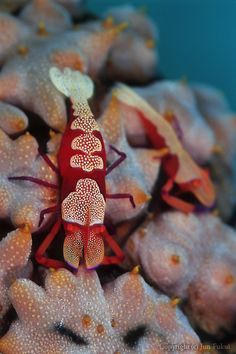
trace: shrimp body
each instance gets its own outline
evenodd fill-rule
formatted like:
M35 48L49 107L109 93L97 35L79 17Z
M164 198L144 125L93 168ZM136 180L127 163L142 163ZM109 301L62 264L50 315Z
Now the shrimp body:
M58 163L62 181L61 197L63 201L71 192L75 191L78 180L86 178L96 180L100 190L105 198L105 185L106 163L106 157L104 143L98 125L95 120L91 111L87 105L86 113L83 109L83 103L74 107L72 105L73 114L63 135L58 155Z
M121 262L124 257L122 250L109 234L104 225L106 198L112 198L116 199L129 198L131 204L135 207L132 195L126 193L106 194L105 177L125 159L126 155L115 148L110 147L119 155L119 159L109 166L106 171L106 153L103 139L96 121L88 104L88 99L93 95L93 82L89 77L79 72L66 68L62 72L56 68L50 68L50 74L51 80L56 88L71 100L72 105L71 116L63 136L58 154L58 169L46 154L39 153L51 169L59 176L61 183L56 185L32 176L10 176L9 180L23 180L45 187L57 189L60 193L59 203L40 212L39 227L43 221L44 216L49 213L60 213L55 223L35 253L35 258L37 262L47 267L59 268L64 267L65 263L59 260L46 257L45 253L57 235L62 225L65 233L63 248L64 261L71 267L78 269L82 257L87 268L94 268L101 264L116 264ZM116 255L113 256L104 256L104 250L104 239Z
M116 96L121 103L132 107L137 113L140 118L144 128L154 148L159 149L166 149L166 153L162 158L162 165L168 177L167 183L162 187L162 198L171 206L185 212L189 212L194 211L194 205L193 205L171 195L170 192L175 182L178 186L183 192L191 192L205 207L209 208L213 206L215 201L215 192L214 187L207 172L202 169L195 163L191 157L183 147L172 126L143 99L125 85L120 84L113 94Z
M61 201L62 199L61 210L62 220L66 236L64 244L64 257L67 263L75 266L82 255L83 248L87 267L92 267L94 262L101 262L104 255L104 249L102 237L98 232L99 230L101 234L105 211L105 191L106 157L104 143L98 126L88 105L84 101L80 101L73 108L73 113L66 130L63 136L58 156L59 171L62 178Z
M61 191L61 217L65 233L65 237L63 249L64 258L67 263L74 268L78 268L81 257L84 257L85 263L87 268L93 268L101 263L104 259L104 246L103 237L110 237L105 229L104 222L106 199L105 177L106 173L106 156L104 142L97 123L91 111L87 101L91 96L93 92L93 83L88 77L78 72L74 72L66 68L62 74L57 68L52 68L50 74L53 82L57 89L69 97L72 103L72 114L66 129L63 135L61 144L58 155L58 160L59 172L62 180Z

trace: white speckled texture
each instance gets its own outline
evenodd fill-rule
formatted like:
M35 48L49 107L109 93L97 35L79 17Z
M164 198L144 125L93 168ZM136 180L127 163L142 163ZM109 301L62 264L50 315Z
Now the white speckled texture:
M11 303L9 298L8 291L10 286L15 280L17 278L24 276L29 276L31 271L31 266L28 261L30 255L32 242L31 238L31 234L27 228L22 228L14 231L8 234L5 238L1 240L0 245L0 320L9 308Z
M0 102L0 128L10 135L12 134L19 133L27 128L28 124L28 118L23 111L12 105L2 102Z
M177 307L173 307L169 298L159 294L149 287L139 275L127 273L106 286L104 292L95 271L87 271L80 267L76 276L65 270L59 270L49 274L45 285L46 291L29 280L23 279L15 282L11 288L10 293L13 304L20 319L14 323L7 334L0 341L0 351L5 354L29 354L33 353L42 354L74 354L79 353L88 354L103 353L110 354L119 353L123 354L140 353L165 353L162 347L185 343L197 348L200 343L198 338L189 325L186 319ZM54 328L56 324L65 326L81 337L87 344L81 345L73 343L68 337L60 335ZM134 345L128 345L124 338L132 330L144 325L145 334L138 339ZM188 351L188 353L197 353L197 349ZM180 353L177 349L174 353Z
M41 210L47 208L56 204L57 194L54 189L37 185L29 181L24 181L8 180L8 177L21 176L32 176L54 184L57 184L57 177L38 153L38 145L35 139L28 132L15 140L11 140L4 132L0 130L0 153L1 157L0 164L0 218L10 218L12 222L15 226L21 226L27 223L33 231L38 229L39 218ZM55 162L55 156L50 156Z
M64 99L51 82L49 78L49 70L51 66L56 66L60 68L69 67L83 71L86 71L95 78L99 73L105 62L108 52L114 41L119 31L115 26L110 29L96 32L82 30L80 31L68 31L52 38L50 37L34 45L29 45L29 52L24 55L19 54L12 58L4 65L0 75L0 99L20 106L39 115L49 126L60 131L64 130L66 123L66 112ZM96 53L96 61L93 60Z

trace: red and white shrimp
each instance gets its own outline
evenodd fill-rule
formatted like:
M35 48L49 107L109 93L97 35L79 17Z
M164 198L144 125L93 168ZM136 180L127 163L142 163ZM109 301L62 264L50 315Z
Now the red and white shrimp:
M159 150L162 161L162 166L168 178L166 183L162 188L162 197L165 202L174 208L187 212L191 212L195 210L195 206L170 193L176 184L180 192L191 192L205 208L211 208L215 202L215 190L208 173L197 165L188 153L183 147L172 125L157 112L142 98L127 86L120 83L117 88L113 90L113 95L118 99L121 104L129 106L136 112L147 135L153 147Z
M102 136L98 125L88 104L88 99L93 95L93 83L89 77L77 71L73 71L67 68L62 72L55 68L51 68L50 77L56 88L71 100L72 106L72 113L62 139L58 155L58 168L54 166L46 155L42 155L51 168L58 173L61 180L60 191L60 204L42 211L40 217L41 222L45 214L60 211L60 216L36 252L35 258L41 265L56 268L65 266L64 262L47 258L44 254L58 233L62 224L65 232L65 238L63 248L64 261L70 266L77 269L83 256L87 268L93 268L101 264L111 264L120 263L123 258L122 250L109 234L104 225L106 198L129 198L133 206L135 206L132 196L128 194L106 195L105 176L126 158L125 154L112 147L118 154L120 158L106 169L106 153ZM45 182L28 176L14 177L14 179L23 179L49 187ZM104 239L114 252L115 256L104 256L104 243Z

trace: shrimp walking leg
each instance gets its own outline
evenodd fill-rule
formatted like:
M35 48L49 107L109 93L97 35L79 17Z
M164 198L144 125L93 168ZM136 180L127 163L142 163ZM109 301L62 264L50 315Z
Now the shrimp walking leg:
M124 257L124 255L121 249L114 239L111 237L109 233L105 230L104 229L103 235L105 240L111 249L112 249L115 254L115 256L105 256L101 264L105 265L112 264L119 264L123 261Z
M44 219L44 216L47 214L56 212L60 210L60 206L59 205L55 205L55 206L50 207L46 209L43 209L40 213L39 223L38 226L40 227Z
M111 145L110 144L110 148L117 153L120 157L109 166L106 171L106 175L107 175L113 170L121 164L127 157L127 155L123 152L119 151L118 149Z
M117 193L115 194L106 194L106 198L109 199L129 199L132 206L134 208L136 207L133 196L131 194L127 193Z
M40 246L36 252L35 257L36 261L42 265L46 267L57 268L65 267L65 263L57 260L48 258L44 256L45 253L53 241L60 229L61 225L61 219L59 219L54 225L53 227Z

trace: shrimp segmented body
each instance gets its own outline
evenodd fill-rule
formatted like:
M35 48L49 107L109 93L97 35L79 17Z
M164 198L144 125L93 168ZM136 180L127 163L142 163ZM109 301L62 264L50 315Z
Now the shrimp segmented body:
M127 156L111 146L119 155L119 159L106 168L106 152L102 136L98 125L88 104L88 100L93 94L94 89L92 80L78 71L73 71L66 67L63 72L55 68L50 68L50 76L52 81L58 90L71 100L72 108L72 113L62 139L58 155L58 167L54 165L47 155L40 154L53 171L57 173L61 182L58 186L31 176L13 176L10 180L22 180L37 184L43 187L58 189L60 196L60 204L41 211L39 225L43 220L45 215L49 213L57 213L58 218L54 225L37 250L35 256L36 260L44 266L55 268L63 267L67 265L77 270L83 257L86 268L94 268L101 264L113 264L120 263L123 259L123 252L115 241L107 231L104 222L106 202L106 198L128 198L133 206L136 207L131 194L106 194L105 176L120 164ZM63 254L65 262L45 257L45 252L51 244L61 228L63 226L65 237L63 247ZM104 247L104 239L116 255L110 256L105 256Z
M189 192L193 194L203 206L209 208L213 206L215 201L215 191L208 173L197 165L188 153L183 147L172 125L150 106L146 101L125 85L119 84L113 93L118 100L123 104L127 105L136 111L141 121L145 131L153 147L160 151L167 150L162 159L162 165L168 177L166 184L162 188L162 197L165 202L171 206L185 212L189 212L194 211L194 205L170 194L175 183L181 192Z

